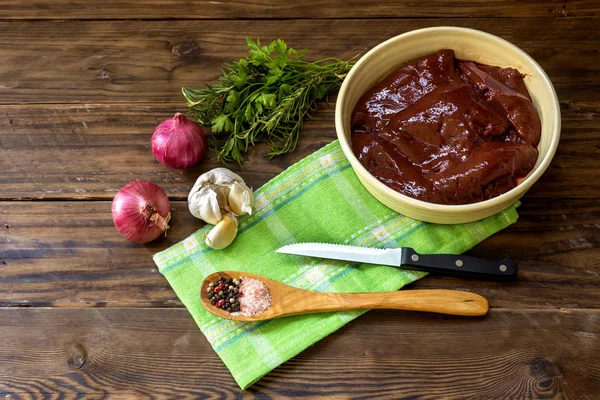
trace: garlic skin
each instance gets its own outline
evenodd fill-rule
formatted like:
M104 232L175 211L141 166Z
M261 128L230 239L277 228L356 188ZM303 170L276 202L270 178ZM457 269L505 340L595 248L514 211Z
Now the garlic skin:
M226 199L225 195L223 192L207 186L200 189L201 190L189 192L188 200L188 207L191 214L196 217L210 224L215 225L222 219L221 206L220 206Z
M223 249L231 244L237 235L237 218L231 214L223 217L220 222L216 224L206 237L206 245L214 249Z
M216 168L203 174L199 177L188 195L188 207L192 215L209 223L215 225L219 223L227 213L231 211L239 216L245 213L251 214L254 203L254 196L251 188L248 187L240 176L225 168Z

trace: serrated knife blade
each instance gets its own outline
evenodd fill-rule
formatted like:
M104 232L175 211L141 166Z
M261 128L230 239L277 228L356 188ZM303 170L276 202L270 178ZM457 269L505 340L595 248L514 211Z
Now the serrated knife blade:
M383 249L324 243L298 243L284 246L275 251L281 253L340 260L364 263L386 265L399 267L401 264L401 260L403 248L391 249Z
M298 243L284 246L275 251L279 253L339 260L371 264L384 265L436 273L491 279L512 279L516 277L517 269L517 263L509 258L497 261L488 260L462 255L438 254L420 254L410 248L385 249L322 243Z

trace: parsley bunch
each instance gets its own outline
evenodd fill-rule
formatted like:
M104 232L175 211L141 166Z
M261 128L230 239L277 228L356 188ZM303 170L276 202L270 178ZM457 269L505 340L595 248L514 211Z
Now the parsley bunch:
M306 50L298 51L288 47L281 38L265 46L248 38L249 56L234 63L224 65L222 75L214 85L199 89L183 88L182 91L187 101L191 117L201 125L210 126L213 133L211 141L212 148L217 154L219 160L226 163L233 161L243 164L243 154L247 152L249 145L254 145L264 139L269 145L271 157L289 152L295 149L304 119L316 111L316 101L325 97L327 93L339 87L354 62L330 58L312 62L303 61Z

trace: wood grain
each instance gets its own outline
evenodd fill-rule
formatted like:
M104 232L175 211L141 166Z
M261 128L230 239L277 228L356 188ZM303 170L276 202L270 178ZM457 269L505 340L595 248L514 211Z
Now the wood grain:
M226 369L185 310L170 309L0 309L0 395L43 397L60 394L68 398L83 393L90 396L169 396L236 397L242 394L267 397L330 396L360 398L388 397L503 398L567 398L588 399L600 397L600 367L596 359L600 349L600 313L596 310L493 310L484 318L464 318L395 311L372 311L347 325L273 371L246 392L240 391Z
M153 181L165 189L172 199L184 200L196 179L203 172L222 165L216 162L214 153L208 152L203 162L193 168L182 170L168 168L155 160L150 149L150 140L153 130L160 121L171 117L177 111L186 111L185 107L169 105L90 105L64 106L45 105L41 106L0 106L0 168L3 172L0 176L0 199L54 199L111 200L119 189L132 180L141 179ZM251 150L243 167L232 165L228 167L241 174L252 187L256 188L283 171L287 166L332 141L335 136L332 126L333 108L324 117L330 119L325 126L322 118L308 122L309 129L306 134L311 136L311 140L303 141L294 154L267 162L268 147L263 145Z
M334 397L568 398L587 399L600 398L600 201L600 134L599 2L594 0L553 1L471 1L427 0L418 4L397 0L382 2L347 0L291 2L272 0L224 1L193 0L85 1L7 0L0 5L0 308L0 345L0 398L76 398L255 397L259 398ZM443 25L472 27L498 35L518 45L540 63L555 85L561 104L563 130L559 148L551 167L522 200L519 222L476 246L469 254L489 258L513 257L520 263L516 282L495 282L430 275L410 285L410 289L460 289L484 295L492 308L486 318L464 318L394 311L371 311L277 368L246 392L240 390L150 258L203 226L188 213L185 198L197 175L218 165L209 158L187 171L170 170L154 161L149 148L150 135L158 122L186 108L179 88L202 85L218 78L221 63L246 56L244 37L282 38L295 48L310 48L309 59L331 56L349 59L393 36L413 29ZM120 187L134 179L150 179L166 189L172 201L173 221L167 237L144 246L126 242L113 227L109 202ZM267 162L264 145L253 149L243 167L231 166L255 188L335 138L332 107L323 109L307 124L296 152Z
M134 2L122 0L107 2L99 0L76 2L65 0L55 0L51 2L35 0L17 1L3 1L2 9L2 19L60 19L165 19L246 19L339 18L442 17L563 17L598 15L600 7L595 0L579 0L566 2L555 0L550 1L530 0L525 2L514 0L507 1L429 0L420 2L418 6L404 1L396 0L381 2L358 0L339 0L324 2L314 0L299 2L292 2L273 0L226 1L187 0L139 0Z
M149 147L150 137L156 125L178 111L185 111L184 105L171 104L167 105L137 104L133 105L56 105L0 106L0 200L23 199L74 199L110 200L121 187L135 179L150 180L162 186L172 199L185 200L196 178L203 172L218 166L213 153L208 153L204 161L197 166L187 170L174 170L159 164L153 157ZM577 197L600 198L600 183L596 178L600 173L600 164L596 161L600 153L600 137L597 133L597 127L600 122L600 96L593 101L566 100L581 98L582 92L567 90L562 96L562 133L560 145L550 168L528 194L528 198L565 197ZM264 144L252 149L242 167L235 165L228 166L243 176L252 187L257 188L292 164L335 139L333 96L331 106L322 105L314 119L307 121L295 153L269 160L263 156L269 151Z
M148 244L136 244L126 241L114 228L109 202L80 202L74 203L52 202L31 203L21 202L7 202L0 205L0 296L3 300L0 304L24 306L100 306L122 304L129 305L162 306L181 305L152 260L152 255L185 238L203 225L201 221L190 215L185 202L172 203L172 214L171 227L178 227L168 231L167 236Z
M181 86L195 87L214 80L219 76L221 63L246 56L245 37L259 37L265 41L281 36L291 47L311 49L310 60L328 57L353 58L389 38L411 30L430 26L451 25L481 29L500 36L520 47L537 60L550 76L560 95L567 89L577 93L577 101L597 100L600 89L600 75L597 61L600 24L596 18L512 18L493 20L486 18L459 18L455 19L386 19L377 21L375 30L370 19L336 20L263 21L259 23L247 20L228 21L226 30L222 21L208 21L192 24L188 21L114 21L0 22L0 53L2 57L0 65L0 104L81 103L149 103L182 102Z
M137 306L181 307L180 303L166 281L157 271L150 256L189 235L202 226L201 222L190 215L185 202L172 201L172 223L167 237L145 245L130 243L120 236L113 226L109 202L74 202L45 201L41 202L0 202L0 306L94 306L98 307ZM549 198L544 201L525 197L519 210L520 218L517 224L489 238L471 252L474 256L500 259L508 256L518 260L519 268L518 281L500 283L491 281L429 276L411 286L415 289L449 289L472 290L486 297L492 307L531 308L597 308L600 303L600 205L596 199Z

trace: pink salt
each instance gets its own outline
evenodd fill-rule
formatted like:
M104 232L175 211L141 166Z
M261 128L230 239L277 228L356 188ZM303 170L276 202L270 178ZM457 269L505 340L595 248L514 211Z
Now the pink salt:
M267 310L271 304L271 298L267 286L259 280L241 277L240 289L241 297L239 297L240 308L239 312L232 313L232 315L236 315L251 316L259 314Z

